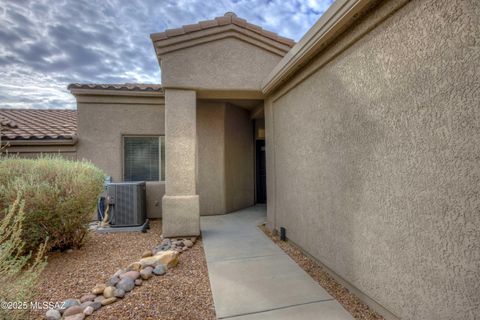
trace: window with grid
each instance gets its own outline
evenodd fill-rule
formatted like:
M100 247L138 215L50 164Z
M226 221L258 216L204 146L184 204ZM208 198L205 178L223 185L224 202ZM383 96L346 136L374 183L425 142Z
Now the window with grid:
M164 181L164 136L123 136L124 152L124 181Z

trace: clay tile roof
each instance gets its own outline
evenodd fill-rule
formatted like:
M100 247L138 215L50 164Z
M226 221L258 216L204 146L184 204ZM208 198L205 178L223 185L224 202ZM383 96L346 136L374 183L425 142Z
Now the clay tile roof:
M106 90L129 91L154 91L163 92L162 86L158 84L145 84L135 83L113 84L88 84L75 83L68 85L68 89L89 89Z
M70 140L76 138L77 124L77 110L55 109L0 109L0 114L1 134L2 140Z
M209 20L201 21L196 24L185 25L179 28L173 29L168 29L163 32L151 34L152 41L159 41L190 33L207 29L231 24L249 30L283 44L291 47L295 44L294 40L283 37L273 32L268 31L257 25L249 23L244 19L238 18L234 12L226 12L224 16L213 18L215 19Z

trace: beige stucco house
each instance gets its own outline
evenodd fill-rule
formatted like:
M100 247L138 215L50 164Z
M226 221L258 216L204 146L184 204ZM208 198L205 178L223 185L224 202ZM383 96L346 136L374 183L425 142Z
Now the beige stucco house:
M164 235L169 236L196 235L200 234L199 215L225 214L266 200L269 228L286 228L288 238L321 263L340 281L388 319L478 319L480 306L480 3L474 0L439 1L435 0L337 0L298 43L251 24L232 13L214 19L150 35L163 73L160 85L93 85L75 84L68 86L78 103L77 157L91 160L117 180L148 180L148 215L163 218Z

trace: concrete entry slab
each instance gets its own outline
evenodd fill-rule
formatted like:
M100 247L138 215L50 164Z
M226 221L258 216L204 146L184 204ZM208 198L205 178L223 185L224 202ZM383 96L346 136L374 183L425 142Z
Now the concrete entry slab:
M209 253L206 260L211 262L245 258L279 255L283 253L272 241L268 242L260 235L245 236L239 237L233 235L227 239L222 239L218 236L214 237L209 246Z
M242 319L289 319L293 318L298 319L354 319L343 308L340 304L336 301L288 256L265 235L257 226L265 221L266 213L266 206L258 206L221 216L207 216L201 217L201 224L208 269L217 317L221 319L235 318Z
M331 300L333 301L326 301L322 302L310 303L284 308L241 316L233 318L236 320L289 320L293 319L298 320L324 319L335 320L354 319L337 301Z
M286 255L277 255L216 262L210 263L212 289L216 308L217 316L221 318L237 315L260 312L298 304L330 300L334 299L327 292L316 283Z

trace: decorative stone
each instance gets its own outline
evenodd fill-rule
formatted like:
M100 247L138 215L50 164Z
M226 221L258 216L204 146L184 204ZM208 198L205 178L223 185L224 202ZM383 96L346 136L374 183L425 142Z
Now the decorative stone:
M94 302L98 302L101 303L104 299L105 301L105 297L102 295L97 296L94 300Z
M123 298L125 295L125 291L121 289L115 289L114 294L115 297L119 298Z
M191 247L193 246L193 242L190 240L185 240L184 242L185 246L190 248Z
M89 306L94 302L92 301L86 301L82 303L81 302L80 308L81 306L83 310L84 309Z
M164 275L166 273L166 269L164 265L160 265L156 266L153 270L153 274L158 275Z
M169 251L162 251L151 257L144 258L139 261L142 265L142 269L148 266L156 267L156 266L161 264L167 266L168 268L176 266L178 263L178 256L179 256L178 252L171 250L167 250Z
M136 278L140 277L140 273L137 271L128 271L121 275L121 279L123 279L127 277L132 279L133 280L138 279Z
M101 308L102 305L101 302L95 302L95 301L91 303L90 306L91 307L95 310L93 311L95 311Z
M96 295L89 293L90 294L86 294L81 297L80 300L81 303L88 301L93 301L96 297Z
M80 301L76 299L67 299L63 302L61 310L60 308L59 310L61 314L62 313L67 309L72 306L79 305L80 305Z
M136 286L141 286L143 282L143 280L141 279L136 279L134 283L135 283Z
M85 319L85 315L82 311L82 313L75 314L70 316L64 317L64 320L81 320Z
M120 280L121 279L117 276L114 276L108 280L107 283L108 286L115 286Z
M161 251L165 251L170 249L172 247L172 243L170 239L166 238L168 239L164 239L159 246L157 246L155 254Z
M143 280L147 280L151 278L152 276L153 268L149 266L140 271L140 275Z
M61 319L61 315L59 311L54 309L51 309L47 311L45 315L47 320L59 320Z
M154 253L157 254L158 252L170 250L173 247L170 245L164 245L160 246L158 250Z
M106 285L104 284L98 284L92 289L92 293L98 295L98 294L102 294L104 290L106 287Z
M77 299L67 299L63 302L63 306L65 310L66 309L70 307L71 306L80 305L80 301Z
M116 288L113 286L108 286L108 288L107 286L103 292L103 296L106 298L109 298L114 297L114 292Z
M128 266L126 270L129 272L130 271L140 271L142 267L140 263L139 262L136 262L132 263Z
M81 313L83 312L83 308L79 305L73 305L75 306L71 306L64 311L63 316L66 317L79 313Z
M124 277L126 278L121 279L119 283L117 284L117 288L120 289L125 290L123 291L128 292L130 291L134 288L135 284L133 279L129 277Z
M102 301L101 303L103 306L111 304L117 300L117 298L115 297L111 297L113 298L109 298Z
M123 269L118 269L112 277L119 277L124 271Z
M196 237L191 237L190 239L192 242L193 243L197 242L196 241Z
M89 307L86 307L83 311L84 314L88 316L93 314L94 310L95 309L91 306L87 306Z
M147 250L142 253L142 258L149 257L153 255L152 250Z

